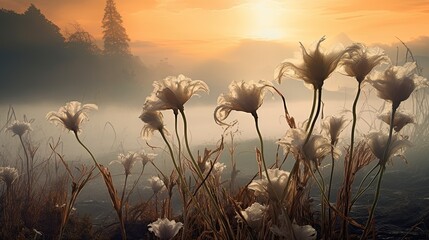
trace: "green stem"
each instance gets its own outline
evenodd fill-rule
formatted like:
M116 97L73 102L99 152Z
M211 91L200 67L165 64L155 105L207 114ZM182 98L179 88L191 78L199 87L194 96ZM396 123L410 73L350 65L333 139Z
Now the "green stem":
M316 91L318 91L318 96L316 112L314 118L314 119L311 123L311 125L306 138L304 145L308 142L311 135L320 112L321 101L322 97L322 88L320 88Z
M310 114L305 130L307 131L309 127L312 120L312 118L313 116L316 103L317 95L317 90L318 89L314 88L313 93L313 99L312 106Z
M361 197L363 193L365 193L367 189L371 186L379 174L380 174L381 168L379 168L379 169L370 182L363 190L361 185L360 187L359 187L357 195L353 198L351 202L350 207L351 208L357 200ZM376 165L373 169L374 169L380 165ZM373 171L372 169L371 172ZM362 183L363 185L363 182Z
M361 83L362 82L358 81L358 86L352 109L353 119L352 124L351 135L350 150L349 157L345 179L345 198L344 215L346 218L343 219L342 228L341 232L342 232L343 239L347 239L348 233L348 223L345 219L348 217L349 211L350 205L349 207L350 192L351 190L349 184L350 186L350 178L352 162L354 150L354 145L355 131L357 120L357 105L361 91Z
M94 163L102 175L107 187L108 189L108 186L106 182L106 178L105 174L100 165L96 160L94 156L91 151L87 148L85 144L82 143L77 133L77 131L73 131L76 138L80 145L88 152L92 159ZM120 224L122 239L125 240L127 239L126 234L124 221L122 217L122 210L120 207L119 209L115 209L117 213ZM112 202L114 201L112 198Z
M361 240L366 239L368 234L369 229L374 216L376 205L377 205L380 193L382 177L385 170L385 166L389 156L389 150L392 138L395 113L397 109L398 105L392 104L392 109L390 123L389 134L386 146L384 151L383 158L380 162L380 168L381 168L379 176L376 190L373 204L372 205L368 219L363 233L361 237Z

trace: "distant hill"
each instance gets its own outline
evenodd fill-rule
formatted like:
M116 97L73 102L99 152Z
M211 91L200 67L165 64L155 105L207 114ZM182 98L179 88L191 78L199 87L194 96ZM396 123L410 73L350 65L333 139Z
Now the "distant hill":
M0 89L0 102L7 103L60 100L65 101L75 99L79 99L121 102L127 102L131 101L142 102L139 98L148 71L140 59L132 55L110 56L103 55L90 34L80 28L64 37L60 32L60 28L46 18L35 5L31 5L23 14L4 9L0 9L0 77L2 85Z

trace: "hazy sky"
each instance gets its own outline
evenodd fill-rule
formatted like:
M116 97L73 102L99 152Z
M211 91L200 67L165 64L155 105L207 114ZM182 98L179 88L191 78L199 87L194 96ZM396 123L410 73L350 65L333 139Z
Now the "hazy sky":
M236 45L243 39L253 39L285 42L314 42L323 35L331 37L344 33L355 41L362 41L368 43L390 43L395 41L395 35L405 41L409 41L428 34L426 29L429 24L429 1L425 0L355 0L347 1L337 0L305 1L289 0L285 1L267 0L126 0L117 0L116 4L132 42L154 42L159 46L164 47L173 52L179 52L183 55L202 56L211 56ZM105 0L63 0L59 1L43 0L0 0L0 7L21 12L25 10L31 2L35 4L50 19L64 30L70 27L70 23L78 23L98 39L102 37L101 22L104 11Z

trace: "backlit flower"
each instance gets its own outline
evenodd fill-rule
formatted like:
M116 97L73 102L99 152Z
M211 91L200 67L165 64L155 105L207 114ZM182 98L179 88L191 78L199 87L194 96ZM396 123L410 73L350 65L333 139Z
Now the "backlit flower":
M408 124L413 123L414 123L414 118L409 114L405 113L401 111L396 111L395 114L393 123L393 127L396 132L399 132L402 128ZM378 116L378 118L387 124L390 125L391 115L391 111L388 111Z
M372 48L368 48L363 44L357 43L348 48L353 49L345 54L341 64L343 65L345 73L349 76L355 77L358 82L362 82L365 78L373 69L373 68L382 63L388 63L389 59L386 55L382 49L376 47Z
M143 150L141 150L138 154L142 162L142 163L144 167L147 163L152 162L153 162L155 158L157 155L158 154L147 153Z
M402 156L406 148L412 146L411 142L406 139L400 137L396 134L392 136L391 142L388 151L387 151L385 159L383 159L388 139L388 135L382 132L372 132L366 136L368 144L371 150L375 157L377 157L380 161L380 165L384 166L392 157L397 156Z
M137 153L131 152L126 153L128 154L122 154L122 153L118 155L118 160L117 160L110 162L110 164L115 163L119 163L123 165L125 171L125 175L128 176L131 172L131 170L134 165L136 161L140 160Z
M289 172L277 168L275 169L268 169L268 173L271 184L269 182L266 176L265 171L261 179L253 180L248 186L248 188L255 191L255 195L260 195L265 196L274 201L278 201L283 195L286 188L287 183L289 176Z
M212 168L211 173L216 179L220 179L221 176L223 172L226 167L225 163L222 163L218 162L214 163L213 168L212 167L212 162L210 161L206 161L205 171L209 172L208 171Z
M220 125L225 125L224 121L229 115L232 110L246 112L255 115L258 108L262 105L266 90L267 85L271 84L265 81L253 82L255 81L246 82L242 81L238 82L234 81L229 86L229 93L220 95L217 100L218 104L214 112L214 118L216 123Z
M148 179L150 186L155 194L166 191L167 189L163 180L156 176L152 176L152 177Z
M183 110L185 103L194 95L198 92L208 92L209 89L206 83L200 80L193 80L183 75L180 75L176 77L170 76L160 81L156 81L153 83L154 89L151 96L147 97L143 107L145 111L151 111L166 110L171 109L176 112L179 110Z
M369 81L376 90L379 97L392 103L394 108L398 107L402 101L408 99L412 92L417 88L428 85L427 79L414 73L416 66L416 62L409 62L402 66L392 66L388 67L385 71L381 72L377 71L369 76L368 77Z
M286 133L284 137L276 142L280 145L286 150L284 151L290 151L295 154L300 154L307 160L314 162L318 166L325 157L331 153L331 145L328 139L320 135L312 134L308 140L305 144L307 133L302 129L296 128L294 129L289 129ZM334 148L334 153L337 157L338 151Z
M149 228L149 231L154 233L156 237L160 238L162 240L169 240L174 238L183 226L184 225L180 222L175 222L175 220L171 220L171 221L166 218L161 219L159 217L155 222L148 224Z
M18 178L18 170L14 168L10 167L0 167L0 180L4 182L7 186L9 188L14 181Z
M162 113L159 111L143 111L139 118L145 123L141 132L141 134L144 139L148 139L152 136L154 131L163 131L164 128L163 117Z
M346 123L348 122L346 118L343 115L339 117L334 116L330 116L324 119L322 123L322 129L326 135L330 138L332 146L333 145L335 145L338 141L339 136L340 134L344 129L347 125Z
M260 227L261 226L267 210L267 206L262 205L257 202L255 202L244 210L240 212L244 219L251 228L256 229ZM238 217L239 220L241 220L241 217Z
M56 124L60 124L70 131L72 131L76 133L80 131L80 125L84 120L88 120L87 112L90 110L96 110L98 109L97 105L93 104L85 104L82 106L80 102L74 101L67 103L56 112L52 111L47 114L46 117L48 120Z
M319 89L323 87L324 82L331 74L337 67L344 54L352 50L351 48L341 49L337 48L329 52L325 52L320 49L320 44L326 39L323 36L318 42L314 51L307 52L305 48L300 42L303 56L302 60L299 64L295 64L289 61L286 61L280 64L280 65L276 70L276 78L280 84L283 76L288 76L297 79L301 79L307 84L312 85L314 89Z
M21 121L16 120L9 126L8 126L6 130L11 131L13 134L13 136L17 135L20 137L28 131L31 131L32 129L30 123L26 121L21 122Z
M301 226L295 223L292 223L292 228L295 239L300 240L315 240L317 237L317 231L310 225L305 225ZM280 222L280 226L276 225L273 225L270 229L274 234L287 239L288 238L290 233L288 229L283 219L283 221ZM284 214L280 214L280 219L284 218Z

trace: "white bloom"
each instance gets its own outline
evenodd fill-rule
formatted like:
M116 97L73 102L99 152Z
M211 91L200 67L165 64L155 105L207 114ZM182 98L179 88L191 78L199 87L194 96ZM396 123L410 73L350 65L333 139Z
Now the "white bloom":
M17 135L21 137L22 137L22 135L28 131L31 131L32 129L30 123L26 121L22 122L15 120L10 126L5 129L9 131L10 131L14 134L13 136Z
M251 205L251 206L246 208L244 211L240 211L241 214L244 218L247 223L251 228L256 229L260 227L261 226L267 210L267 206L262 205L256 202ZM240 221L241 217L237 216Z
M143 107L144 111L153 111L166 110L171 109L176 112L179 110L183 110L185 104L192 96L201 91L206 92L210 91L206 83L200 80L193 80L183 75L180 75L176 77L170 76L160 81L156 81L153 83L154 89L151 96L147 97Z
M157 155L158 154L147 153L143 150L141 150L138 154L142 162L142 163L144 167L147 163L152 162L153 162L155 158Z
M152 136L154 131L161 131L164 129L163 116L161 112L159 111L146 111L144 110L142 114L139 117L145 124L141 132L143 134L141 134L144 139L148 139Z
M156 176L152 176L152 177L148 179L150 186L155 194L163 192L165 192L167 189L163 180Z
M242 82L237 82L233 81L229 86L229 94L221 94L218 98L217 102L217 106L214 112L214 118L216 123L220 125L225 125L224 121L229 115L231 111L240 111L248 113L255 115L258 108L262 105L266 90L266 87L270 85L270 83L265 81L254 82L252 81L248 82L240 81Z
M414 73L416 66L416 62L409 62L402 66L391 66L387 68L384 72L376 72L368 77L369 81L376 90L379 97L392 103L394 108L398 108L401 102L409 98L412 92L417 88L428 85L427 79Z
M56 124L60 124L70 131L72 131L76 133L80 131L80 125L83 121L88 119L87 112L90 110L97 110L98 106L94 104L84 104L82 107L81 102L73 101L67 103L56 112L52 111L47 114L46 117L48 120Z
M131 170L134 165L136 161L140 160L137 153L132 152L128 152L126 155L121 153L121 154L118 155L118 160L111 161L110 164L115 163L119 163L123 165L125 171L125 175L128 176L131 172Z
M347 125L346 123L349 122L345 119L344 115L340 116L341 117L330 116L324 119L322 123L322 129L326 135L330 138L332 146L333 145L335 145L338 141L339 136L340 134L344 129Z
M317 232L312 226L308 225L300 226L294 223L293 222L292 226L295 239L300 240L313 240L317 238ZM282 237L288 237L288 233L285 227L279 227L275 225L269 229L275 234Z
M283 76L288 76L297 79L303 80L307 84L312 85L314 89L319 89L323 87L324 82L331 74L337 67L344 54L353 50L349 48L345 49L340 49L338 48L328 52L321 51L320 44L326 39L323 36L318 42L314 51L307 52L304 46L300 42L303 56L301 63L295 64L290 61L284 61L276 70L275 76L280 84Z
M377 47L369 48L363 44L357 43L351 46L352 51L349 51L344 57L341 64L343 65L345 73L349 76L355 77L358 82L362 82L369 73L378 65L382 63L386 63L390 62L389 58L386 55L383 50Z
M184 225L180 222L175 223L175 220L171 220L171 221L166 218L161 219L159 217L155 222L148 224L149 228L149 231L154 233L155 235L156 236L162 240L169 240L173 238L180 230L183 226Z
M265 171L262 178L262 179L253 180L248 186L248 188L255 191L255 195L260 195L265 196L274 201L280 201L283 199L279 199L285 194L287 183L289 176L289 172L277 168L275 169L268 169L268 173L271 183L270 185L266 176Z
M406 148L412 146L411 142L406 139L402 139L397 135L392 135L391 143L387 152L385 159L383 159L388 139L388 135L382 132L372 132L366 136L368 144L371 150L375 157L377 157L380 161L380 165L384 166L392 157L397 156L401 156Z
M213 166L211 173L215 178L219 179L221 176L223 172L226 167L226 165L224 163L216 162ZM212 165L213 164L209 161L206 161L205 165L205 171L207 172L211 169Z

